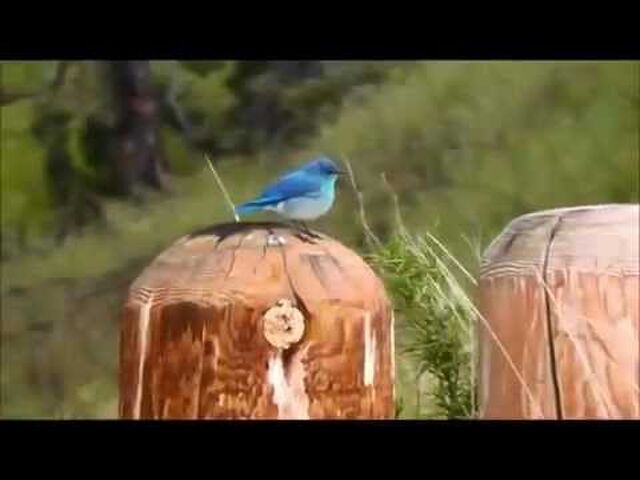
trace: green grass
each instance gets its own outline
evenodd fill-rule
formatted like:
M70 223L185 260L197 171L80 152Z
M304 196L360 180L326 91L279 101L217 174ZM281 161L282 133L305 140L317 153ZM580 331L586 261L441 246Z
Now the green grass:
M415 395L426 399L401 414L418 417L441 418L463 418L472 417L475 411L474 398L475 381L473 377L474 313L469 307L469 299L453 272L451 263L446 260L429 236L414 237L406 233L399 233L395 238L380 247L372 257L373 263L381 272L393 301L398 321L399 358L396 363L411 362L415 376L415 385L403 383L400 388L404 392L397 398L401 405L407 403L403 397Z
M428 232L417 234L408 231L401 217L397 195L383 177L396 211L396 222L393 235L384 243L377 238L368 225L362 202L360 221L373 253L365 256L381 275L391 296L397 322L395 334L399 347L395 364L404 366L397 373L397 415L402 418L473 418L476 413L475 344L476 338L474 330L478 312L467 292L476 285L476 281L468 271L435 236Z

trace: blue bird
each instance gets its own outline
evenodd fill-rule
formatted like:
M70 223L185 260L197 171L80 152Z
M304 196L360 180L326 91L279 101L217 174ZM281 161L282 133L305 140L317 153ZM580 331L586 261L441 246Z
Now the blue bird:
M321 156L314 159L301 167L286 173L276 181L266 187L258 197L237 206L235 211L239 215L246 215L265 210L274 211L289 220L298 221L313 220L327 213L332 207L335 197L335 184L338 177L343 173L329 157ZM305 224L305 229L309 232Z

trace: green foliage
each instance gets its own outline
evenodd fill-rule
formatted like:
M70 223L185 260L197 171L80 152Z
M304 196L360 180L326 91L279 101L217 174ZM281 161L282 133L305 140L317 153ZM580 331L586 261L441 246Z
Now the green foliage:
M22 243L56 230L52 225L61 223L63 214L83 218L71 218L69 223L81 225L93 214L82 207L90 194L98 204L101 198L114 195L112 162L115 119L111 94L106 81L107 66L98 62L68 62L63 82L53 91L51 85L62 62L5 62L2 69L2 94L38 94L0 108L3 121L2 135L3 169L3 254L19 250L14 238L23 238ZM193 175L202 167L202 150L229 155L238 151L295 142L311 133L321 118L328 118L351 88L362 83L381 81L389 67L369 62L355 63L289 62L177 62L151 62L153 79L163 113L159 133L169 172L175 175ZM299 69L302 64L311 66L311 75Z
M234 128L229 119L230 113L237 101L233 92L227 84L232 67L229 61L205 73L194 74L189 71L181 70L177 81L179 94L177 100L197 130L196 135L200 138L207 138L214 145L216 150L227 150L233 143L235 133Z
M290 62L285 61L263 62L235 62L228 82L237 96L237 103L233 110L233 120L241 130L238 135L236 148L250 152L268 149L276 151L286 151L300 145L311 136L322 122L330 121L337 112L342 101L346 95L361 86L382 82L390 69L390 64L383 62L328 62L312 61Z
M53 81L55 74L56 62L51 61L43 62L39 62L5 61L0 64L1 85L2 92L16 94L30 94L40 90L49 82Z
M196 156L196 153L185 137L178 132L167 127L162 127L159 133L163 146L164 151L167 152L166 159L172 174L182 176L191 175L198 171L202 164Z
M389 68L388 64L379 64L375 62L326 62L322 76L294 84L282 92L282 104L289 117L288 136L297 140L303 140L313 133L319 121L330 122L343 100L350 92L355 93L369 85L379 83L384 80Z
M208 76L212 72L218 69L226 67L224 66L230 62L218 61L206 61L199 60L195 61L181 61L180 63L188 70L204 77Z
M114 418L117 414L117 385L119 318L121 303L131 282L153 258L171 243L183 235L212 224L231 220L209 171L204 169L197 175L175 181L171 197L158 195L137 206L114 200L106 202L107 228L88 228L80 235L68 238L62 245L39 252L19 255L2 262L1 298L2 334L0 389L0 416L16 418ZM240 179L235 171L242 162L233 158L219 167L220 176L238 183ZM265 180L264 174L256 171L254 177L239 194L246 194Z
M456 251L466 255L460 232L482 237L486 242L514 216L534 210L561 205L638 201L638 63L527 63L523 62L443 63L421 63L409 72L405 71L363 100L348 100L337 120L324 126L319 135L301 154L324 151L349 157L365 192L367 210L375 212L372 228L383 235L391 231L392 213L378 176L384 171L400 197L406 223L413 228L424 228L427 224Z
M60 62L6 62L1 65L3 91L9 98L19 94L26 94L24 98L2 105L0 111L2 170L2 256L17 253L29 245L51 236L61 210L67 206L61 203L61 196L56 194L63 190L70 194L84 188L94 189L104 175L102 170L96 169L95 158L83 149L82 138L85 120L102 106L99 101L100 85L94 65L90 62L78 62L69 67L66 81L54 91L51 86Z
M25 237L33 233L42 234L47 224L47 217L50 207L50 200L44 172L44 164L45 152L30 130L34 110L32 102L22 100L0 109L0 123L2 127L0 144L1 168L1 176L2 224L3 236L8 232Z
M472 348L473 344L472 331L474 316L470 301L452 271L452 265L438 244L428 235L415 237L401 230L389 242L379 247L372 256L373 263L381 272L392 298L398 317L400 353L416 366L416 394L423 395L420 379L428 373L427 403L414 406L416 416L423 417L464 418L474 416L473 393L474 388ZM400 357L400 363L406 358Z

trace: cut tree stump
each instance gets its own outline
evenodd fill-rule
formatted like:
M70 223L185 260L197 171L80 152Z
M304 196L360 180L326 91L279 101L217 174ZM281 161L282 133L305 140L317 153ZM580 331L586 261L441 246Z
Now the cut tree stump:
M479 398L481 418L536 419L640 418L639 234L640 210L639 205L602 205L542 211L517 218L494 241L485 253L480 280L480 310L509 357L484 325L480 330Z
M131 419L267 418L274 419L354 418L390 418L394 415L393 312L382 282L358 255L327 236L312 242L299 238L295 232L280 224L240 223L217 226L182 238L155 259L132 285L122 313L120 368L120 417Z

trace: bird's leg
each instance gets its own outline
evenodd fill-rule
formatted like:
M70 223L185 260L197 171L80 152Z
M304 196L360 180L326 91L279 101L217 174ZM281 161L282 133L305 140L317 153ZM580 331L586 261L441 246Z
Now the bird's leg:
M300 222L303 227L306 234L312 238L319 239L323 238L318 234L315 233L309 229L305 222L302 221Z
M290 227L294 230L299 234L303 231L297 221L293 220L290 220L289 223L290 223Z
M308 243L315 243L314 238L314 233L310 232L302 222L294 220L291 220L291 223L296 231L297 232L295 236L301 240Z
M296 236L300 237L301 238L302 233L303 233L301 228L297 221L294 220L290 220L286 223L288 223L290 228L296 232Z

